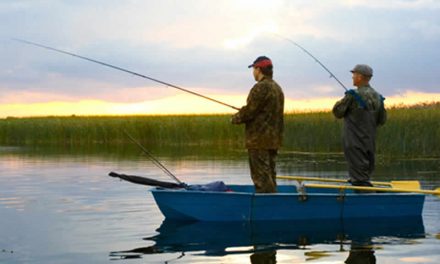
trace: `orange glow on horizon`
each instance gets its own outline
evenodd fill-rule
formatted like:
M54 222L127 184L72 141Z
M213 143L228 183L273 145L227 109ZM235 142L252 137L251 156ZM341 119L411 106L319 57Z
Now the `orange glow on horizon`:
M117 103L98 100L83 100L75 102L57 101L41 103L28 103L0 104L0 118L10 117L51 116L92 115L160 115L183 114L212 114L233 113L236 111L227 107L192 95L181 94L155 100L133 103ZM323 98L299 99L285 98L285 112L298 112L323 111L331 109L335 102L341 98L334 97L327 97ZM386 99L386 107L402 104L409 105L425 102L434 102L433 98L440 98L440 93L423 93L410 91L401 95L391 96ZM247 95L208 95L208 96L237 107L240 107L245 104Z

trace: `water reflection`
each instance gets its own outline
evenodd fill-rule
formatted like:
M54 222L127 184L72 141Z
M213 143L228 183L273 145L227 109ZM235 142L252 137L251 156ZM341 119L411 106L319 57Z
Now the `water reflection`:
M250 254L250 263L276 263L276 256L277 250L302 250L309 259L325 258L330 253L325 251L311 251L309 246L319 244L338 244L341 252L350 249L345 263L375 263L374 248L380 245L398 242L401 245L406 239L410 245L413 239L424 238L424 227L422 218L418 217L406 218L355 219L343 221L339 220L291 221L271 221L247 223L237 222L181 222L165 220L157 230L159 234L143 239L155 243L151 246L109 253L112 259L141 258L145 255L167 253L181 253L181 257L191 254L210 256L223 256L235 254Z
M162 223L163 217L148 190L141 186L116 181L106 175L110 170L120 171L165 181L170 180L134 147L133 149L97 149L95 153L88 150L73 152L68 149L52 150L20 148L0 148L0 263L109 263L109 251L126 250L112 253L111 259L119 259L118 263L162 263L167 260L179 263L250 263L254 262L303 263L309 260L323 261L327 263L340 263L350 258L350 247L358 258L362 251L370 251L380 262L395 263L407 262L420 263L440 263L438 250L440 239L440 199L427 195L423 212L423 222L411 231L412 223L408 223L409 231L391 232L403 224L399 220L392 224L373 223L379 227L364 240L355 237L363 229L359 227L350 228L351 223L292 223L274 223L268 227L255 225L209 226L199 223ZM183 181L193 184L222 180L229 184L251 184L246 154L243 150L224 152L213 149L205 152L204 148L166 149L152 149L153 154ZM346 171L343 156L293 153L287 151L279 155L278 172L284 175L300 175L344 178ZM395 160L389 163L379 163L374 180L405 179L419 179L426 190L440 186L440 159L407 161ZM416 234L424 229L427 235L424 239ZM138 259L120 260L131 256ZM148 236L146 240L139 239Z
M350 251L345 263L350 264L372 264L376 263L376 258L374 254L375 252L372 243L353 243L350 248Z

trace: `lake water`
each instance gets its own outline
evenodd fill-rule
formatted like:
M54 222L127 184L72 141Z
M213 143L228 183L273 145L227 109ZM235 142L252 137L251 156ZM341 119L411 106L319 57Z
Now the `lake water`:
M146 187L125 182L106 176L111 171L144 176L166 181L171 181L146 158L136 152L129 155L117 150L115 155L103 152L73 154L69 151L53 151L29 150L3 146L0 150L0 263L227 263L276 263L306 263L362 263L370 263L373 258L378 263L440 263L440 198L427 195L422 218L395 219L390 223L388 219L353 223L346 223L329 221L275 224L242 224L178 223L165 221ZM158 158L183 181L191 184L222 180L226 183L251 184L245 152L217 152L183 151L173 148L158 152ZM278 173L284 175L298 175L345 178L345 161L341 155L311 155L284 151L279 154ZM410 160L379 160L374 180L409 179L420 180L423 188L430 189L440 186L440 159Z

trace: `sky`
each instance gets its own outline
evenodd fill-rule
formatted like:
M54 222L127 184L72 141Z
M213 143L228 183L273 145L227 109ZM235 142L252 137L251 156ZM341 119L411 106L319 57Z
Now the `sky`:
M321 61L348 88L352 87L350 68L359 63L369 64L375 70L371 85L387 98L387 105L440 100L438 79L440 67L440 1L428 0L390 0L386 1L366 0L281 1L239 0L232 1L170 0L155 1L75 0L19 0L15 1L1 0L0 8L0 117L17 116L143 114L232 113L232 109L157 83L80 59L13 41L14 37L39 43L105 62L203 94L237 107L244 105L249 91L255 83L251 70L246 67L258 56L265 55L272 59L274 66L274 78L283 88L286 98L286 111L318 110L331 108L335 101L344 96L344 89L310 57L286 39L299 43Z

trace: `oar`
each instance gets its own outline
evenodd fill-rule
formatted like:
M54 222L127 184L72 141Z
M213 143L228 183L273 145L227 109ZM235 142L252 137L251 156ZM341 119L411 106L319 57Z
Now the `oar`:
M393 181L387 182L375 181L370 182L374 185L387 186L394 188L408 189L412 189L416 190L421 189L419 181ZM299 182L304 181L315 181L328 182L343 183L347 183L347 180L330 178L319 178L315 177L297 176L277 176L278 179L291 180L295 180Z
M137 184L166 188L171 189L181 188L185 188L186 186L184 183L178 184L171 182L158 181L158 180L138 176L121 174L114 172L110 172L108 175L112 177L121 178L119 179L123 180Z
M411 189L393 188L389 188L369 187L353 186L341 185L319 184L305 184L304 187L307 188L322 188L329 189L350 190L371 191L388 192L409 193L431 194L440 197L440 188L436 188L435 190L417 190Z
M168 189L184 189L192 191L215 191L220 192L233 191L228 187L221 181L217 181L205 184L200 184L188 185L184 183L176 184L178 183L160 181L144 177L139 176L131 175L120 174L115 172L110 172L108 175L112 177L119 178L123 180L137 184L152 186L160 187Z

